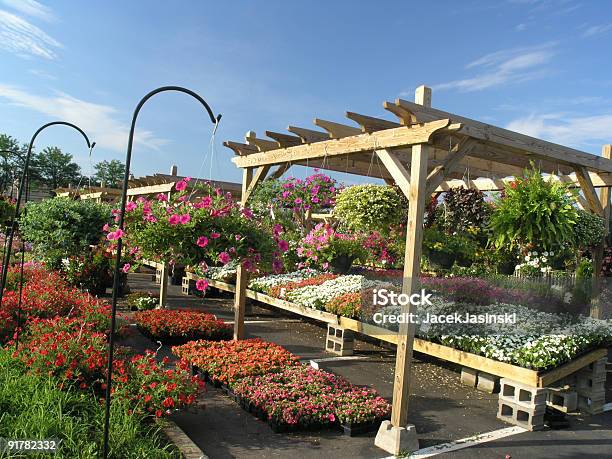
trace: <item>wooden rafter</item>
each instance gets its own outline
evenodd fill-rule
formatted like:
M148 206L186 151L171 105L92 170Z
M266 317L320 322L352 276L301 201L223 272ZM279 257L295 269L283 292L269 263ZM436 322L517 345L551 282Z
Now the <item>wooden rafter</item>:
M245 136L245 140L249 146L250 145L254 146L260 151L266 151L273 150L278 148L278 144L277 142L264 139L257 138L255 131L248 131Z
M241 156L259 152L259 150L256 146L230 141L224 141L223 145L233 150L235 154Z
M282 133L271 131L265 131L266 136L271 138L275 140L278 144L278 146L284 148L292 146L299 145L303 143L302 138Z
M253 167L268 164L278 164L289 161L293 162L301 160L332 156L337 156L351 153L368 152L374 150L399 147L427 143L432 135L441 129L456 130L461 128L460 124L451 125L449 120L439 120L434 122L409 127L405 126L397 128L362 134L344 138L318 142L265 152L252 154L245 156L234 157L232 161L239 167Z
M269 179L277 179L281 177L290 167L292 163L284 163L279 165L275 171L267 178Z
M401 126L401 124L383 119L360 114L352 112L346 112L346 117L352 120L361 126L362 132L373 132L386 129L393 128Z
M462 123L461 133L482 141L487 144L492 144L500 148L507 149L509 153L524 154L561 164L585 167L604 172L612 172L612 161L601 157L539 139L467 118L404 100L398 98L396 105L415 114L419 122L430 122L437 119L450 119L452 123Z
M387 101L383 103L383 107L388 111L394 114L400 120L401 124L406 125L410 125L418 123L416 116L410 111L391 102Z
M287 126L287 130L295 134L302 139L303 143L310 143L328 140L332 137L327 133L310 129L293 126Z
M361 129L354 127L335 122L315 118L313 122L315 125L324 129L328 132L331 137L337 139L357 135L362 133Z

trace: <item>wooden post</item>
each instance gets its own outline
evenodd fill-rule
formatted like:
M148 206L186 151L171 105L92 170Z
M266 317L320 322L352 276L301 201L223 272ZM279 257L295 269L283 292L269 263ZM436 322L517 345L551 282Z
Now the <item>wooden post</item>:
M161 265L160 293L159 300L159 307L163 310L166 306L167 295L168 285L168 264L164 261Z
M237 269L236 284L234 303L235 320L234 325L234 339L236 340L243 339L244 335L245 303L246 305L247 274L246 270L240 264ZM243 173L242 191L241 200L241 205L245 205L248 198L248 194L247 191L253 179L253 168L244 168Z
M593 250L593 284L590 312L591 317L601 319L603 312L601 306L601 273L602 269L606 238L608 234L611 211L610 195L611 191L610 187L603 187L600 191L599 200L603 209L603 215L605 230L604 238L599 245ZM608 159L612 159L612 145L603 145L602 152L602 156Z
M416 323L402 323L399 329L396 356L391 423L382 425L376 438L375 444L389 452L396 455L407 448L411 452L419 448L414 426L408 426L408 406L410 390L412 358ZM416 293L420 283L420 263L422 248L423 229L428 169L429 147L426 143L412 146L409 187L408 193L409 205L402 292L409 294ZM417 103L431 105L431 89L421 85L416 91L415 98ZM402 307L402 314L409 314L414 311L414 306L409 304Z

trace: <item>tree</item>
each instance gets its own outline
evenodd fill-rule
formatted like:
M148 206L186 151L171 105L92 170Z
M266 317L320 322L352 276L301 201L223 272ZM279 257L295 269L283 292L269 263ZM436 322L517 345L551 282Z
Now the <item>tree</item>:
M0 150L7 150L10 152L4 152L0 153L0 192L5 191L10 188L11 185L14 180L19 178L23 169L23 162L28 147L24 145L20 146L18 141L14 138L8 135L0 134Z
M81 171L79 165L72 161L73 158L71 154L62 152L60 148L56 147L48 147L37 155L34 167L38 172L40 182L53 189L78 184L81 177Z
M96 170L95 177L96 181L107 187L116 188L121 181L123 180L125 172L125 166L120 160L114 160L108 161L104 160L94 165L94 169Z

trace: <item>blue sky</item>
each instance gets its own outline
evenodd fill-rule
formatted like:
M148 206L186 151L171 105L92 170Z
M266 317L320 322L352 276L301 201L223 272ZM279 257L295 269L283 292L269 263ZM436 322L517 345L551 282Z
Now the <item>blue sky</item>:
M599 154L602 144L612 141L612 1L529 0L408 2L306 1L181 1L107 1L103 2L0 0L0 131L26 141L38 125L57 118L78 123L97 143L93 160L124 158L131 112L144 93L163 84L183 85L200 93L223 118L217 134L212 171L213 178L238 181L241 175L230 161L233 152L221 146L222 140L241 140L248 129L262 135L266 129L283 132L288 124L312 128L312 118L318 117L352 124L343 116L346 110L393 119L382 107L382 102L400 97L412 100L415 88L422 83L433 87L433 106ZM209 176L211 123L197 102L181 94L164 94L148 102L139 119L132 171L136 175L168 171L172 163L178 164L180 173L197 176L206 157L201 176ZM90 169L83 141L67 129L56 128L44 134L37 146L56 145L73 154L86 173Z

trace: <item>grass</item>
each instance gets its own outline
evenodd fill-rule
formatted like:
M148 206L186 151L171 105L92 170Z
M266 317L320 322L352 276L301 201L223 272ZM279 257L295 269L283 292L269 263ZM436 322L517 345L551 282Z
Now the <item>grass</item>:
M87 459L102 457L102 442L104 419L104 406L91 394L78 391L74 389L62 390L58 389L56 379L26 374L23 366L11 357L9 351L0 349L0 437L8 439L61 439L61 446L54 458ZM118 403L113 403L111 412L110 457L120 459L162 459L179 458L180 454L176 448L167 442L157 426L147 422L140 416L129 414L127 408ZM50 457L50 455L27 455L32 458ZM0 458L16 457L0 453Z

